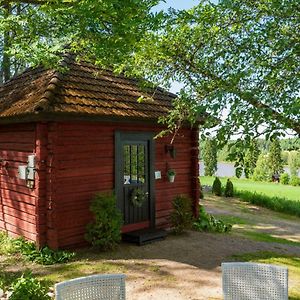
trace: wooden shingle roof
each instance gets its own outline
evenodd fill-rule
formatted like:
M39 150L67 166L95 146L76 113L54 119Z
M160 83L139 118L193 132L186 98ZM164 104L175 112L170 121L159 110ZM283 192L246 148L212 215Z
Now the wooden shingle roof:
M12 79L0 87L0 121L21 120L25 118L29 120L42 119L51 116L75 116L139 119L157 120L160 117L166 115L172 107L172 101L176 96L159 88L155 89L148 89L141 88L137 80L114 74L110 71L100 69L90 63L84 62L76 62L72 59L66 57L65 62L68 71L62 73L51 70L44 70L43 68L29 69L20 75ZM136 101L140 96L144 96L146 100L140 103Z

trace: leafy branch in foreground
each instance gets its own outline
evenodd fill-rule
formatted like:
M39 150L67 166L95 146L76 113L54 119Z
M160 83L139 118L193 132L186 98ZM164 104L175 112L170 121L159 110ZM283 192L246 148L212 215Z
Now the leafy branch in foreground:
M243 135L243 141L240 145L243 150L247 149L252 139L263 134L269 139L281 135L283 131L291 130L300 136L300 105L299 96L297 92L300 88L299 74L299 35L300 3L296 0L285 2L274 0L269 1L259 0L250 1L246 0L221 0L216 4L206 1L202 1L192 9L184 11L170 10L164 21L161 30L147 32L134 53L131 62L131 74L146 78L157 84L164 82L169 83L175 81L181 82L188 95L184 110L191 111L205 112L220 121L216 128L217 138L221 144L227 142L232 135ZM212 121L207 120L205 128L212 126ZM170 118L170 122L177 124L176 118ZM177 114L172 111L172 117ZM167 122L169 128L173 127Z

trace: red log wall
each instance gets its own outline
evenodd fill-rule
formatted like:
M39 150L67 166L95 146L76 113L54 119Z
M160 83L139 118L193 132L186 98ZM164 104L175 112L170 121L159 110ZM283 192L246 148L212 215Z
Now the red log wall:
M0 125L0 157L1 161L0 170L0 230L4 230L14 236L21 235L32 241L37 241L39 230L36 225L37 221L37 215L36 206L39 196L37 192L37 188L32 189L27 187L25 181L18 179L18 165L27 164L28 155L35 152L36 128L36 124L30 124Z
M146 125L133 125L113 123L73 123L56 123L49 132L48 145L48 155L52 155L52 167L48 171L48 186L52 181L52 186L48 193L48 197L51 197L51 208L48 214L48 225L51 229L47 242L51 247L70 247L84 244L84 236L86 224L90 222L92 217L89 211L90 201L96 192L114 189L114 134L116 130L123 131L137 131L160 132L157 127ZM198 199L197 184L192 188L196 172L198 172L198 159L194 159L198 152L195 149L198 139L197 133L187 129L181 131L179 135L175 140L175 147L177 151L176 158L172 159L165 151L165 145L170 143L170 137L159 138L155 142L156 159L155 170L160 170L163 178L155 181L156 205L156 224L160 227L169 227L168 219L172 207L171 200L178 194L185 194ZM177 171L175 183L168 183L166 175L168 165Z
M47 244L52 248L65 247L73 247L85 244L84 236L86 225L92 218L89 208L91 199L96 192L114 189L114 137L115 131L144 131L158 133L161 129L156 126L142 125L144 124L133 125L114 123L71 122L61 123L51 122L48 123L3 125L0 129L0 156L2 160L0 172L0 230L5 230L14 235L21 235L41 245ZM198 130L183 129L175 139L176 159L171 158L169 154L165 152L165 145L170 143L171 137L158 138L155 142L155 170L160 170L163 178L155 181L156 211L156 225L160 227L166 227L170 225L168 220L172 207L172 199L179 194L189 195L193 199L196 209L199 198L198 167ZM36 153L36 170L35 185L33 189L28 188L25 181L18 179L17 172L18 165L27 163L27 156L32 153ZM168 168L175 169L177 173L175 183L169 183L166 174Z

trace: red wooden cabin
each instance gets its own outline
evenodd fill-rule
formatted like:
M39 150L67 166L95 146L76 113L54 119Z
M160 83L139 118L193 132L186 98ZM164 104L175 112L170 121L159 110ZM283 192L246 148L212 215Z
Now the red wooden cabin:
M48 244L51 248L80 246L85 243L84 238L86 224L90 222L92 217L89 211L90 201L96 192L116 189L117 203L124 216L123 232L150 227L166 228L170 226L169 219L172 199L179 194L185 194L193 199L196 214L199 197L198 170L198 129L182 128L174 142L177 156L173 159L168 148L170 137L156 139L152 138L164 128L157 123L157 119L169 111L174 95L160 89L146 91L140 88L137 81L113 74L108 71L101 71L91 64L84 62L79 63L67 60L68 71L62 74L54 71L40 68L28 70L0 87L0 229L6 231L12 235L20 235L41 245ZM148 198L141 208L133 207L130 199L130 189L137 185L142 186ZM174 184L167 180L167 171L170 167L177 172ZM147 100L139 104L136 99L142 95L154 96L154 100Z

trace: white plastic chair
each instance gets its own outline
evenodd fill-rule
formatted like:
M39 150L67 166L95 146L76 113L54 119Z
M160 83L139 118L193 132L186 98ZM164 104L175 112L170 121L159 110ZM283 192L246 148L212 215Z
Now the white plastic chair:
M288 269L284 267L274 266L274 265L251 263L222 263L223 294L225 300L288 300Z
M95 275L73 279L68 281L62 282L55 285L55 290L56 300L125 300L125 275L121 274L102 274L100 275Z

